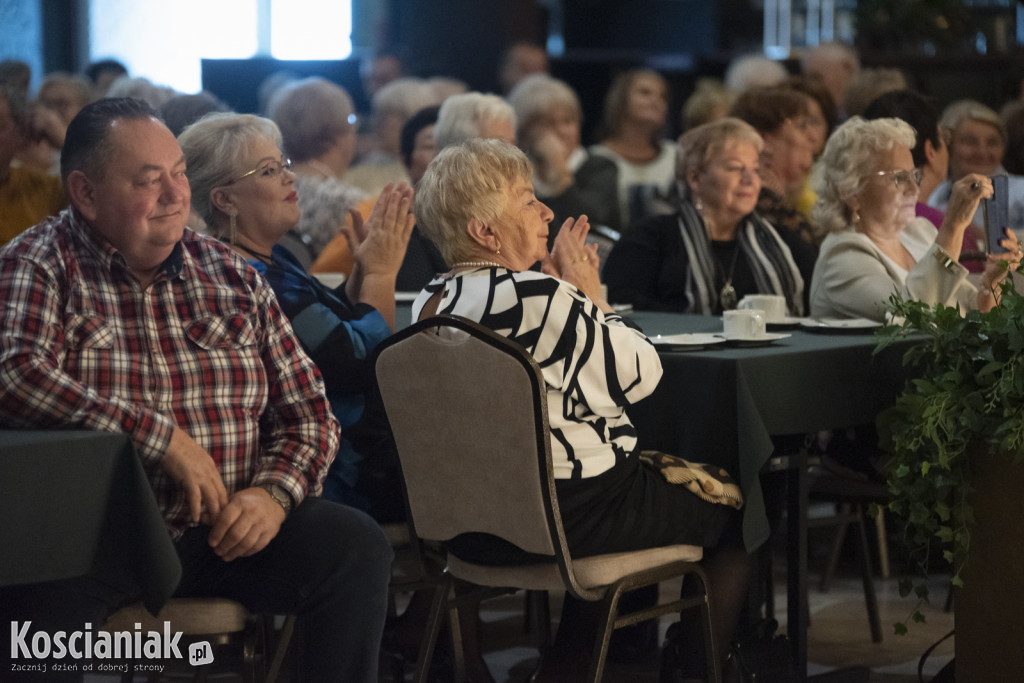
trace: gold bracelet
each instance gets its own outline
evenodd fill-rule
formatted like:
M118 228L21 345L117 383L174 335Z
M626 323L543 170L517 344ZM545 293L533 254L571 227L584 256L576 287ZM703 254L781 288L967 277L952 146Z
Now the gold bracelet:
M952 259L942 248L936 245L936 250L933 252L936 259L941 264L943 268L949 271L954 271L956 268L957 262Z

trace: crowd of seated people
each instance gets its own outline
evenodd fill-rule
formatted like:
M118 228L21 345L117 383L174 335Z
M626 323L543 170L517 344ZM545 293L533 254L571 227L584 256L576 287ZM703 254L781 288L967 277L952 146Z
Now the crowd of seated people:
M438 312L467 316L523 342L538 356L547 338L579 337L575 349L602 347L602 355L571 359L579 377L566 384L559 364L545 365L553 432L560 436L554 472L570 549L585 554L680 542L705 544L712 577L716 628L732 634L751 561L737 542L736 515L704 504L637 467L626 406L653 392L661 373L657 355L642 333L611 306L718 316L749 294L782 295L789 316L885 318L890 294L985 311L999 304L1000 284L1019 264L1024 226L1024 176L1009 174L1009 225L997 226L1005 253L986 256L981 203L993 195L992 176L1024 168L1019 102L999 113L979 102L961 99L941 110L893 69L862 69L850 48L829 43L807 53L798 75L765 58L737 60L728 79L701 78L680 112L669 112L669 82L654 69L622 69L608 82L602 110L586 111L571 84L554 76L543 48L523 43L510 46L502 67L502 95L468 91L464 83L438 74L409 75L396 55L380 55L366 72L373 107L361 125L350 93L324 78L280 75L266 92L264 116L231 112L213 93L176 94L109 62L96 63L84 76L48 73L32 95L24 67L0 63L0 245L0 262L15 271L54 256L46 239L88 259L107 254L102 293L167 288L168 303L178 300L177 278L204 281L232 344L248 334L284 344L258 358L259 376L238 389L258 407L231 427L251 432L234 446L241 469L220 477L220 435L182 407L177 424L157 416L142 435L138 413L146 398L132 394L113 418L102 405L93 414L31 397L29 389L0 388L0 426L81 426L130 432L172 505L175 529L232 529L214 515L238 495L249 515L247 491L263 488L288 519L314 497L362 512L353 518L327 507L328 525L349 526L375 550L377 566L350 567L373 609L382 601L382 540L365 530L366 519L384 523L404 519L400 473L373 379L373 350L396 329L396 292L417 292L416 317ZM584 669L593 626L587 607L569 600L553 653L542 661L532 680L568 680ZM631 506L642 492L693 523L654 529L617 517L608 500ZM293 423L306 430L294 447L277 434L283 476L263 476L257 464L261 431L288 430ZM145 211L105 182L132 163L154 168ZM28 364L51 340L22 335L18 358L0 346L0 371L37 378ZM46 366L41 388L66 383L95 394L93 373ZM0 332L37 303L0 271L0 290L27 299L0 313ZM47 291L73 286L49 272L33 272L32 286ZM371 680L362 640L348 655L363 658L347 680ZM324 459L293 465L288 458L317 441ZM155 207L191 214L160 232ZM468 557L508 560L500 548L459 547ZM307 600L276 601L327 623ZM490 679L479 652L472 652L475 680ZM600 121L594 140L583 139L583 121ZM383 612L373 617L370 638L379 643ZM264 539L286 529L275 513ZM667 138L672 121L683 121L679 140ZM291 397L269 380L287 375ZM595 523L603 529L601 544L586 537ZM172 489L203 480L195 495ZM342 285L323 284L326 273L343 275ZM327 632L344 633L345 623L329 622ZM227 295L243 312L223 310ZM522 318L508 333L509 310ZM561 424L567 404L575 417Z

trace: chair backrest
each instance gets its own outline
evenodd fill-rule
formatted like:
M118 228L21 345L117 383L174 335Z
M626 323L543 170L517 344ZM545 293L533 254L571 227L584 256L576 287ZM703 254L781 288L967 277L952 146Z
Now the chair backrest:
M559 558L564 563L565 544L555 499L547 417L546 386L535 361L521 346L468 320L450 316L431 317L400 332L383 344L376 363L377 380L398 450L415 535L424 540L444 541L466 532L482 532L501 537L528 552Z

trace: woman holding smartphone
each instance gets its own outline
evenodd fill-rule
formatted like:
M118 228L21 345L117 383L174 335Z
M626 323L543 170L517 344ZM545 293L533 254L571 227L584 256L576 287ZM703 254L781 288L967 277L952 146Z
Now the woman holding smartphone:
M906 298L936 304L988 311L999 302L999 283L1018 265L1022 255L1020 243L1008 228L1000 244L1007 252L989 255L978 287L968 281L968 271L958 262L965 232L982 199L992 196L992 180L981 174L967 174L954 183L946 213L937 233L928 221L914 216L920 185L920 170L915 168L911 152L916 140L914 130L902 120L887 118L868 121L856 116L839 127L828 142L811 185L820 198L814 209L814 221L829 233L822 244L811 285L811 314L817 317L860 317L884 321L889 297L896 291Z

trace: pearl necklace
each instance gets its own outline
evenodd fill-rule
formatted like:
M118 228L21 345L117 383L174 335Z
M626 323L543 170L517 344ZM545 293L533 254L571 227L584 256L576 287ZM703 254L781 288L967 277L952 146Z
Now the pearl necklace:
M452 265L452 269L467 267L491 267L489 266L505 268L501 264L491 261L468 261L464 262L460 262Z

